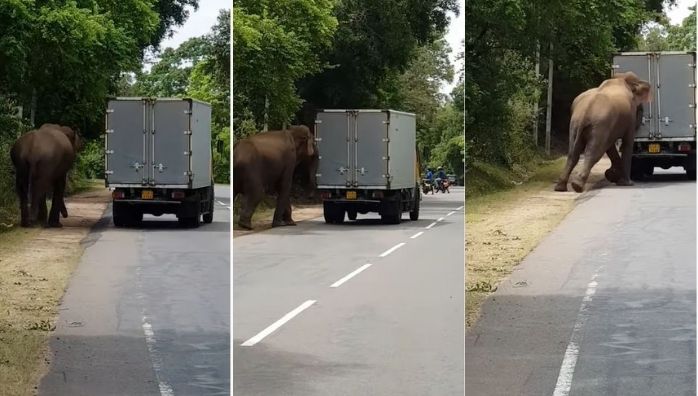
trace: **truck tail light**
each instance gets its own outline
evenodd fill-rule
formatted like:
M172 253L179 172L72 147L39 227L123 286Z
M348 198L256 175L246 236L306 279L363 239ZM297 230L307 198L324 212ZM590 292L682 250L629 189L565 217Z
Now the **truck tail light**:
M691 145L688 143L682 143L678 145L678 151L681 152L687 152L691 150Z
M322 191L324 192L320 192L320 195L321 199L330 199L331 197L331 193L326 191Z
M171 194L172 199L180 200L185 198L185 193L182 191L173 191Z
M381 191L374 191L372 194L373 198L382 199L384 196L383 192Z
M117 190L112 192L112 196L114 200L123 199L125 198L125 194L123 191L119 191Z

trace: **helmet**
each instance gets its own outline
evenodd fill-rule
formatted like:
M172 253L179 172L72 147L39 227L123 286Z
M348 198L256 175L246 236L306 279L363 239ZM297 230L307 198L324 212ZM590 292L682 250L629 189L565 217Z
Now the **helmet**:
M440 166L439 165L438 170L442 170L444 169Z

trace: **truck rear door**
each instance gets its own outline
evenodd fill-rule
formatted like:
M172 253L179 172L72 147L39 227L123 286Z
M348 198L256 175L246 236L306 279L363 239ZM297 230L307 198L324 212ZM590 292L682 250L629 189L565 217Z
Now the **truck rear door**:
M181 186L189 184L191 172L191 146L190 142L191 134L190 120L191 116L191 102L184 100L156 100L153 106L153 113L151 129L152 149L150 154L152 158L151 177L152 182L157 185L174 185Z
M388 173L388 146L389 142L388 135L388 113L384 111L377 111L368 110L356 112L354 136L354 156L353 161L355 172L355 177L354 181L355 185L363 187L385 187L387 182L386 177Z
M662 138L683 138L695 136L695 60L693 54L680 54L658 54L656 59L657 89L656 101L658 110L657 131Z
M315 135L320 158L318 166L317 186L322 187L346 187L352 185L352 176L353 168L350 159L354 154L352 140L353 140L354 124L353 119L347 111L322 111L317 114L315 125Z
M633 72L641 79L650 83L651 89L651 102L643 104L643 122L636 134L636 138L648 138L654 135L657 129L656 122L657 107L656 98L657 83L656 66L653 54L625 54L623 55L618 55L614 57L614 73L627 72Z
M147 102L138 98L128 99L110 100L107 107L106 120L106 176L108 184L147 184L149 176L149 169L147 152L148 148L147 107Z

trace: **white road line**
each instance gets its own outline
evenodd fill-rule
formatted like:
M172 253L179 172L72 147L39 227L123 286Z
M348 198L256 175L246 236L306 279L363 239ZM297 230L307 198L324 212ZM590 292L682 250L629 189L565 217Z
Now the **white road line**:
M287 322L315 303L317 300L307 300L299 306L285 315L281 318L260 332L256 335L241 344L241 346L252 346L256 344L269 335L275 331Z
M446 216L450 216L454 214L455 213L457 212L454 211L449 212Z
M340 286L347 281L358 274L366 269L372 265L369 263L367 263L349 274L340 279L331 285L330 287L335 288Z
M224 202L217 200L216 202L221 205L227 207L228 207Z
M382 253L379 257L384 257L390 254L401 247L405 245L405 243L400 243L396 245Z
M147 316L144 313L142 320L142 328L144 332L147 347L157 380L160 393L161 396L173 396L174 394L172 389L169 384L161 378L162 364L160 357L155 348L156 342L156 338L151 325Z
M420 236L425 232L421 231L419 232L409 238L414 239Z
M444 217L439 217L441 218L437 219L437 222L443 221L444 219Z
M431 228L437 224L437 222L434 222L425 227L426 229L430 229Z
M573 328L572 334L564 355L553 396L567 396L570 392L574 372L579 353L579 345L580 331L584 326L589 316L588 310L588 306L596 292L596 288L598 284L596 280L601 269L598 269L589 282Z
M458 211L462 209L463 209L464 206L461 206L457 208L454 210Z

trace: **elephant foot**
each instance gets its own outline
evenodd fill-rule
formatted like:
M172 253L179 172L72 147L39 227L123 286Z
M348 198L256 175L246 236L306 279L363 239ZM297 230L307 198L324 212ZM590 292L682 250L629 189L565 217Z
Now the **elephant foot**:
M631 181L633 180L626 179L622 178L624 179L619 179L616 183L616 185L621 186L632 186L635 184Z
M606 170L604 176L605 174L605 177L609 182L616 183L619 181L620 177L618 170L615 168L611 167Z
M251 230L253 229L251 223L252 222L239 221L238 224L239 227L244 229Z
M584 183L581 182L577 180L574 180L570 183L575 192L579 193L583 192L584 188Z
M564 192L568 191L567 186L567 182L565 181L558 181L555 186L554 189L554 191Z
M276 221L272 223L272 227L275 228L275 227L290 226L296 226L296 224L295 222L291 220L292 221Z

